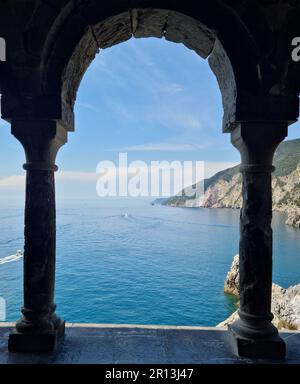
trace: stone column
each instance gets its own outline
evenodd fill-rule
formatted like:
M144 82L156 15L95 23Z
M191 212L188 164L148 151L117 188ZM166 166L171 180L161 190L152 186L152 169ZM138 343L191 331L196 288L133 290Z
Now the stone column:
M64 335L64 323L55 313L54 295L55 273L56 223L54 173L57 169L55 160L58 149L66 142L67 136L65 129L55 121L12 121L12 133L23 145L26 156L24 167L26 174L25 226L24 231L25 240L24 253L24 305L22 309L22 318L17 322L15 330L10 334L8 346L10 351L31 352L50 351L54 349L60 336Z
M271 226L272 214L272 194L271 173L274 169L272 163L275 150L278 145L287 136L287 123L241 123L232 133L232 143L241 152L241 170L243 178L242 194L243 198L243 205L240 216L240 248L239 252L240 278L240 299L239 320L229 327L229 334L234 351L241 356L261 358L285 358L285 344L278 334L276 327L271 323L273 316L271 312L272 278L272 230Z

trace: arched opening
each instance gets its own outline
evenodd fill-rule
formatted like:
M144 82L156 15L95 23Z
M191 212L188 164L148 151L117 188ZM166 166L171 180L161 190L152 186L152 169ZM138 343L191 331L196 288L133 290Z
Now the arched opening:
M223 262L224 244L217 246L214 242L215 231L232 238L227 254L229 266L231 254L237 253L237 220L233 226L237 211L220 213L208 211L199 216L197 211L174 210L163 206L151 206L151 202L159 196L151 196L147 198L95 197L95 181L91 174L100 160L111 160L118 163L118 152L128 152L128 161L139 160L148 163L152 161L208 161L207 178L215 172L230 167L230 162L239 161L236 152L231 146L227 135L221 135L222 119L222 105L217 82L206 61L182 45L156 39L132 39L99 54L92 63L82 82L75 106L76 116L76 133L70 135L68 144L59 154L58 164L67 169L71 165L74 171L83 165L79 163L84 153L88 153L84 166L90 175L89 191L85 191L87 197L79 193L80 185L73 184L78 200L70 204L63 192L72 198L72 191L61 191L58 172L57 195L59 208L74 208L79 220L74 220L75 215L68 216L68 210L58 211L57 229L58 233L57 290L57 303L65 320L74 322L123 323L178 325L215 325L230 315L234 308L233 302L221 293L227 264ZM215 162L211 153L218 145L219 155ZM208 277L215 275L213 283Z
M59 38L62 45L56 41L55 47L51 42L51 33L43 53L44 60L43 69L43 80L46 93L52 92L57 87L61 89L62 101L62 109L66 111L65 116L69 116L74 107L78 88L85 72L99 50L107 48L126 41L133 36L137 38L150 37L162 38L175 43L181 43L201 57L205 59L209 58L210 65L217 77L222 96L224 110L223 127L225 131L230 129L230 125L235 119L235 106L237 94L235 75L230 60L214 30L205 26L202 22L182 13L161 9L133 9L94 23L84 30L83 36L78 39L71 54L62 67L63 59L57 60L57 56L64 55L67 48L63 40L63 35ZM144 321L150 323L156 322L169 323L163 317L160 321L157 315L157 321L149 319ZM169 320L178 324L183 321L188 324L188 319ZM68 128L73 131L73 119L66 118L70 124ZM198 324L210 324L210 320L198 320ZM134 310L130 319L134 323ZM219 127L221 136L221 121ZM172 279L176 282L176 275ZM250 86L255 86L254 81ZM182 295L186 294L182 291Z

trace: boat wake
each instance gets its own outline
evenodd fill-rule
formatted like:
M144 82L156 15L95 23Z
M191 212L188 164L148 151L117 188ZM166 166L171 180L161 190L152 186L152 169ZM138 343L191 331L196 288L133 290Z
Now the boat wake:
M3 264L4 264L19 260L19 259L23 258L23 252L20 250L19 250L15 253L17 254L12 255L2 258L0 258L0 265Z

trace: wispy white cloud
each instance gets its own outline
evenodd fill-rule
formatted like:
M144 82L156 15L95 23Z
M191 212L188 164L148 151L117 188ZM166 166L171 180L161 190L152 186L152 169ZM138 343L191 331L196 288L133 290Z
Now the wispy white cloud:
M154 121L158 121L162 125L169 128L172 127L177 129L180 128L183 132L189 131L200 130L202 127L202 118L195 113L185 111L176 109L173 104L164 104L164 105L154 110L148 109L148 116L147 114L148 119L152 119Z
M16 175L14 176L10 176L0 179L0 188L3 189L7 188L18 189L24 189L25 185L25 176L21 175Z
M191 144L184 144L168 142L164 142L166 143L149 143L137 145L134 145L116 149L112 149L111 151L124 152L130 152L130 151L134 152L145 151L145 152L156 151L160 152L161 151L193 151L201 149L202 147L201 145Z
M98 177L96 173L89 172L71 171L61 171L56 174L56 180L59 182L63 181L64 182L78 182L83 183L92 182L96 182ZM23 190L25 187L25 175L13 175L15 176L10 176L0 179L0 189L18 189Z
M170 95L184 91L185 89L183 85L171 79L168 72L156 63L145 49L137 42L133 41L127 45L126 50L123 50L118 47L114 48L114 57L113 62L111 56L101 52L93 62L91 66L91 74L94 74L88 78L88 81L95 83L109 80L121 88L126 87L131 84L143 90L147 93L156 95L163 94ZM138 69L135 63L139 63ZM131 68L135 68L134 72ZM97 76L94 75L96 71Z
M168 83L168 84L164 86L163 85L161 89L170 94L183 92L185 89L183 85L178 83Z
M59 181L70 182L93 182L97 181L98 176L96 173L90 172L70 171L61 171L56 174L56 179L59 183Z
M130 122L136 121L138 119L138 115L137 113L133 113L131 109L126 108L125 104L121 102L118 102L110 98L106 100L106 104L105 104L108 109L111 110L112 114L122 118L123 119Z
M98 113L104 110L112 112L112 121L116 116L122 118L124 123L136 123L143 131L143 122L157 126L161 125L170 131L176 131L176 135L180 131L184 134L188 135L196 131L211 131L215 129L216 116L213 109L201 106L201 94L193 94L178 80L173 76L173 72L168 70L168 66L163 64L152 56L152 52L144 48L145 47L134 40L126 44L126 50L114 47L114 56L102 51L92 65L91 72L87 72L87 81L95 86L103 87L103 82L108 89L107 93L101 93L101 106L83 102L78 104ZM134 94L140 91L146 101L142 104L129 102L121 96L128 87L132 88ZM111 94L109 85L113 83L113 88L119 88L121 92Z
M78 104L78 107L84 108L96 113L100 113L102 111L94 105L93 104L84 102L78 101L77 106Z
M61 182L86 184L89 183L96 183L99 178L99 174L95 172L66 171L65 171L59 171L56 175L56 180L59 184ZM0 179L0 190L8 189L19 190L25 190L25 175L13 175L15 176L10 176ZM233 162L204 162L204 177L207 178L212 176L216 173L220 171L234 166L239 163ZM129 170L124 167L117 167L117 164L116 167L118 174L125 174ZM141 173L148 173L151 168L146 166L140 168ZM190 164L190 168L184 168L188 173L192 173L194 164ZM110 175L115 175L112 171Z

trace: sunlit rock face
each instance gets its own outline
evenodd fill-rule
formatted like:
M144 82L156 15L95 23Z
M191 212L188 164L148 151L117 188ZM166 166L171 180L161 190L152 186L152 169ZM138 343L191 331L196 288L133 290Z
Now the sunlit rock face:
M292 210L288 211L288 217L286 221L286 224L292 226L296 228L300 228L300 209L294 209L296 210L290 209Z
M286 224L299 228L300 222L300 139L285 142L281 144L275 154L274 160L275 170L272 180L272 190L273 210L287 214ZM192 207L219 208L233 208L238 209L242 207L242 177L239 171L239 166L224 170L204 181L204 196L198 199L193 199L183 196L175 196L167 200L166 204L171 206ZM198 188L203 188L203 183L198 183Z
M239 295L239 255L235 255L230 269L226 277L224 287L224 293L229 294L231 294L237 296Z
M300 284L290 287L286 289L274 283L272 285L272 312L274 316L273 323L278 329L299 330L300 328ZM231 294L239 297L239 255L235 255L231 267L226 277L224 287L224 292L227 294ZM218 325L218 327L226 326L233 323L234 321L238 319L238 309L229 317Z

